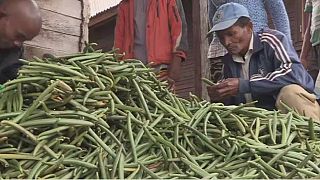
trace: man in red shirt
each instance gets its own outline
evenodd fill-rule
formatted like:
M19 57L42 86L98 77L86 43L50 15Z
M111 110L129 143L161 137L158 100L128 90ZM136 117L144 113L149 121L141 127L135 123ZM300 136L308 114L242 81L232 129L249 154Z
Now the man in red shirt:
M173 86L174 82L178 80L180 75L181 63L186 57L186 52L188 47L187 36L187 27L183 8L181 0L123 0L119 5L117 22L115 30L115 48L119 48L121 53L124 53L124 59L133 58L141 60L145 64L150 64L160 76L161 78L168 81L169 85Z

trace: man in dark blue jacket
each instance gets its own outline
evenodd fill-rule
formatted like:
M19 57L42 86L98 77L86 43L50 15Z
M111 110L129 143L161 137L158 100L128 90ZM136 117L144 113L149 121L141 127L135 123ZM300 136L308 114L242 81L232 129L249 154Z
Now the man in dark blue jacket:
M312 78L303 67L294 48L291 43L284 34L278 31L269 29L264 29L257 33L254 33L251 21L247 9L242 5L235 3L228 3L219 7L213 19L214 24L209 33L215 32L223 46L227 49L228 54L223 57L224 69L224 79L216 85L208 87L208 93L212 101L217 102L223 102L226 104L239 104L254 101L258 101L255 106L269 109L273 109L277 108L286 113L286 109L283 103L292 108L297 110L299 113L318 120L320 116L320 108L313 93L314 85Z
M4 83L9 80L14 78L17 76L17 72L21 64L19 61L23 54L23 42L33 39L40 31L42 23L39 9L37 5L34 0L0 0L0 65L0 84Z

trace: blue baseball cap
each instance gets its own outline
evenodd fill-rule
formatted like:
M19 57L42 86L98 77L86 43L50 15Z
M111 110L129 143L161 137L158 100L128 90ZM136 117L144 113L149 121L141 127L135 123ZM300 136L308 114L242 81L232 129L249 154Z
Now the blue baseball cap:
M228 28L235 24L240 17L246 17L250 18L248 10L242 5L237 3L227 3L222 5L217 9L217 10L212 20L213 24L213 25L212 29L207 33L209 34L213 32L223 30Z

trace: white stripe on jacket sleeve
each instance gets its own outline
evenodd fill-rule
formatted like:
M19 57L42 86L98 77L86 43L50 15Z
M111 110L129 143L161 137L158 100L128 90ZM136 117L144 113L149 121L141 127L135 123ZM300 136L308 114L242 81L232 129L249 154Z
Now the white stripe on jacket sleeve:
M258 76L256 75L251 77L250 81L254 81L267 80L272 81L276 78L287 74L292 71L291 66L292 66L292 62L288 54L283 45L277 37L272 34L268 33L263 33L260 38L262 42L266 42L267 43L274 49L276 57L281 63L280 70L274 71L270 73L269 73L264 77L261 76L263 75Z

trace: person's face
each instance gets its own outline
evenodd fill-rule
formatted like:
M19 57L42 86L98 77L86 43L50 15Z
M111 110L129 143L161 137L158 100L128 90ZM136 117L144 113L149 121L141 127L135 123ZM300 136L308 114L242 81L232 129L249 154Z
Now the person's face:
M245 55L248 50L250 42L252 35L252 25L250 22L249 24L243 27L242 27L238 25L234 25L227 29L221 31L217 31L216 33L221 43L227 50L230 54L234 55L238 55L242 56Z
M17 47L21 47L24 41L30 40L38 34L40 29L32 22L26 18L20 17L9 16L5 16L0 19L0 23L2 27L0 30L0 48L3 49Z

